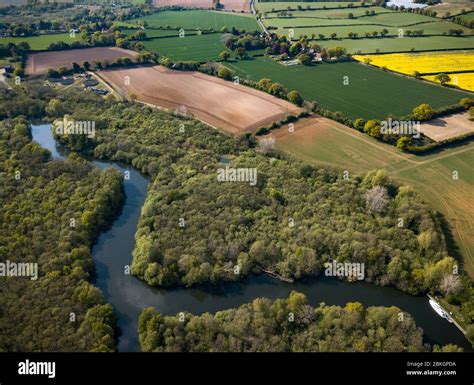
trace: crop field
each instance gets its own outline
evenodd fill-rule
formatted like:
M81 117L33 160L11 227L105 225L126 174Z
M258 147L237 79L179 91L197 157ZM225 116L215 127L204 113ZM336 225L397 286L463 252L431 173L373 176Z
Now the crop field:
M446 17L450 15L455 16L461 13L463 10L466 11L474 9L474 5L470 2L445 2L437 4L427 7L428 10L437 12L437 17Z
M213 4L212 0L154 0L153 2L155 6L159 7L172 6L182 6L188 8L198 8L211 9L213 8ZM225 11L250 12L250 0L220 0L221 9Z
M407 160L412 156L401 153L392 146L379 142L368 136L329 119L322 117L312 117L295 122L294 132L289 132L285 126L272 131L270 135L276 139L276 148L300 158L340 167L358 173L364 173L379 165L393 171L399 167L408 164Z
M261 127L283 118L289 114L296 113L301 110L291 103L256 90L197 72L171 70L161 66L101 71L98 73L122 93L135 94L140 101L157 106L174 110L185 111L189 114L213 126L222 128L233 134L240 134L248 131L252 132ZM125 76L129 76L130 84L126 86L123 81Z
M75 41L81 41L80 34L76 34L75 38L71 38L70 34L66 33L60 34L48 34L35 36L23 37L0 37L0 44L6 45L11 42L17 44L20 42L27 42L30 46L31 50L46 50L51 43L61 41L69 44Z
M172 60L193 61L199 61L214 60L218 59L219 53L226 50L222 40L222 34L215 33L213 34L207 34L186 36L182 38L176 37L151 39L144 41L145 48L162 56L168 57Z
M464 267L471 277L474 278L474 174L471 169L474 162L474 148L471 144L470 149L452 150L446 151L447 154L435 157L423 164L412 166L397 173L396 177L403 182L412 186L421 193L434 209L444 214L451 228L456 243L459 247L458 253L463 257ZM458 171L459 180L453 180L453 171Z
M158 12L154 14L140 18L128 20L128 23L132 24L141 21L146 21L149 27L160 27L165 28L168 26L174 29L195 29L220 31L224 27L230 29L234 27L240 30L254 31L259 30L259 26L253 16L248 14L240 14L236 13L220 12L201 10L191 10L187 11L168 11Z
M272 12L272 10L288 10L288 6L289 7L294 10L300 7L306 10L308 6L312 9L339 8L338 7L344 8L348 6L348 4L353 4L353 7L361 6L361 2L353 1L355 2L343 2L345 1L337 2L329 2L319 1L317 2L257 2L256 7L261 13L266 12ZM366 5L370 4L369 0Z
M305 5L316 6L319 2L298 3L284 2L270 2L257 4L266 10L263 20L265 26L274 28L278 34L297 39L304 35L317 40L319 44L327 48L338 46L346 48L349 53L403 52L448 49L474 48L473 30L450 21L415 13L401 12L373 5L362 7L347 7L348 3L344 2L335 2L327 4L333 9L307 9ZM447 36L450 30L462 30L463 36ZM410 31L419 30L423 31L422 36L410 37ZM366 34L377 32L377 37L366 38ZM380 34L384 28L389 32L384 38ZM349 38L350 33L358 34L358 38ZM284 10L287 14L283 16L279 10ZM336 33L336 39L328 37ZM399 37L400 32L404 33L403 37ZM321 33L326 38L320 39ZM276 11L271 13L273 7Z
M381 53L416 51L425 51L443 49L471 49L474 45L474 36L464 37L440 36L427 36L425 37L413 37L395 38L395 37L379 39L375 38L346 39L334 41L329 40L318 43L323 46L328 47L340 46L346 49L348 53L355 54L360 54L380 52Z
M269 12L266 17L267 23L271 24L271 21L275 19L275 18L286 21L287 20L290 25L292 20L301 18L314 19L336 19L342 21L349 20L348 16L350 12L355 17L357 17L360 22L370 23L372 18L376 16L366 16L366 12L370 12L374 11L377 15L387 13L395 15L395 13L389 9L373 6L375 7L340 8L332 9L306 10L298 10L294 8L290 11L286 11L291 13L292 17L278 17L278 12ZM309 20L307 21L311 22L314 20Z
M91 63L98 60L108 60L113 61L122 57L128 57L132 58L138 54L136 52L115 47L92 47L94 48L77 49L73 50L57 51L42 52L30 55L27 63L25 72L29 75L39 75L47 73L48 69L56 69L63 66L67 68L71 67L73 62L80 64L84 61L87 61Z
M356 33L361 37L365 37L365 33L377 32L377 39L381 38L380 34L385 28L388 32L387 37L392 36L398 36L399 28L395 27L384 27L368 24L370 25L343 25L339 26L331 25L325 25L313 27L303 27L293 28L294 36L298 38L304 35L310 37L314 34L316 39L320 33L321 34L325 35L326 40L333 33L337 33L337 38L347 38L351 32ZM448 22L431 22L420 24L411 28L423 29L425 37L423 38L427 38L426 35L433 35L447 33L451 29L460 29L464 31L464 35L467 36L472 34L470 29ZM288 36L289 28L277 30L277 33ZM337 44L337 40L331 39L323 44ZM408 27L404 29L404 33L411 30ZM420 40L422 43L424 40Z
M335 63L326 63L314 66L301 66L285 67L267 58L257 58L250 60L244 60L227 64L242 77L257 80L268 78L280 83L290 90L298 90L304 98L316 101L322 106L333 111L340 111L354 118L360 117L368 119L373 118L383 119L390 114L402 116L411 112L414 107L422 103L427 103L435 107L439 107L456 103L463 97L470 96L465 92L429 84L390 73L353 62ZM344 86L344 79L348 80L349 84Z
M386 67L390 70L401 73L412 75L415 70L422 74L461 71L470 70L474 71L474 51L454 51L450 52L438 52L416 53L387 54L385 55L356 55L352 58L362 62L366 59L370 59L370 64L379 67Z
M316 16L310 17L304 17L266 18L264 23L268 26L283 27L310 26L317 25L333 25L342 24L353 25L368 24L382 26L386 26L401 27L406 26L409 28L417 29L415 24L437 20L425 15L410 13L404 13L392 11L388 11L372 16L368 16L362 15L358 17L356 15L352 20L347 17L349 12L356 14L356 8L353 11L349 10L343 14L347 15L331 19L325 16L325 14L331 14L338 11L330 10L324 11L305 11L317 15L321 15L317 18ZM362 13L366 11L362 9L358 10Z
M469 73L465 73L453 74L449 75L451 79L448 84L454 85L462 89L474 92L474 71ZM438 82L435 78L436 75L430 75L428 76L424 76L421 78L434 82Z
M155 29L147 28L147 29L143 31L145 32L148 39L152 38L173 37L179 37L179 30L169 29ZM140 29L122 29L121 32L122 33L127 36L131 36L133 35L138 31L140 31ZM188 36L197 34L197 31L185 31L185 36Z
M400 54L374 55L356 55L352 57L359 61L363 62L368 59L371 65L379 67L385 67L389 70L409 75L413 75L416 70L421 74L432 74L434 75L424 76L421 78L435 82L435 74L465 71L473 71L470 73L456 73L450 75L451 79L448 83L457 86L462 89L474 91L474 56L474 51L453 51L451 52L404 53Z
M392 146L379 142L359 132L322 117L301 120L296 123L294 132L290 133L285 127L272 131L271 135L275 137L277 149L307 161L337 166L344 170L360 174L376 168L385 168L396 180L413 187L438 211L444 215L459 247L457 254L463 258L464 267L470 276L474 279L474 175L471 168L474 163L474 144L467 144L455 149L449 149L437 154L422 157L401 153ZM459 171L459 180L453 181L453 171Z

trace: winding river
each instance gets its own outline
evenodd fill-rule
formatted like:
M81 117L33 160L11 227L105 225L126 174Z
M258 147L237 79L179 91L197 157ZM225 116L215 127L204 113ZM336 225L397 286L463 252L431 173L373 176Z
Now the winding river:
M152 306L165 315L173 315L182 311L188 311L195 314L214 312L228 308L237 307L258 297L266 297L272 299L287 297L292 290L304 293L312 305L317 305L321 302L331 305L344 305L351 301L358 301L367 306L396 306L411 314L419 327L423 328L425 335L425 342L433 344L444 344L453 343L471 351L470 345L460 331L452 324L438 316L430 306L426 296L411 296L395 289L363 283L352 284L326 277L315 280L300 281L290 284L265 276L252 276L238 283L228 283L210 288L194 288L158 289L150 287L133 276L124 274L124 267L131 264L135 233L142 206L145 200L149 179L130 166L122 164L92 160L93 164L100 168L114 167L123 173L129 170L130 176L129 180L124 180L126 198L122 212L108 231L100 235L93 249L93 257L96 264L97 278L95 285L103 291L106 302L111 303L114 307L118 317L118 324L122 333L119 339L119 351L139 351L139 343L137 333L137 321L143 308ZM54 158L63 158L67 152L57 147L52 135L50 125L33 125L32 129L33 139L51 152Z

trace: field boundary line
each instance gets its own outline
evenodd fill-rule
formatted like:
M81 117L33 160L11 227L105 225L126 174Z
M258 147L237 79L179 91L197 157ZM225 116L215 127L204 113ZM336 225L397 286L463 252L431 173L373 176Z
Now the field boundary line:
M439 160L443 159L463 153L469 151L474 150L474 145L469 146L469 147L451 152L446 154L441 154L430 159L418 162L415 162L416 164L402 168L402 169L395 171L392 172L396 174L406 171L410 170L419 166L426 165Z
M329 126L334 129L345 134L353 137L359 140L369 144L372 146L377 148L385 152L389 152L399 158L406 161L417 164L417 163L419 163L412 159L412 157L408 155L405 155L389 148L382 146L363 137L360 135L366 135L364 134L358 135L354 133L349 132L350 128L344 129L333 125Z

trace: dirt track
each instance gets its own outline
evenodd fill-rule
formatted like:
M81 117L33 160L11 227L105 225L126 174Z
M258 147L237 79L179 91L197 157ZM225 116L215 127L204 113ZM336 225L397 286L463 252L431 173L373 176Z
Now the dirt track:
M120 90L129 94L135 94L140 101L173 110L182 110L202 121L212 126L222 128L233 134L239 134L245 132L253 132L260 127L268 125L272 122L279 120L289 114L296 114L301 110L293 104L256 90L197 72L188 72L171 70L160 66L100 71L100 76Z
M114 61L119 58L123 57L127 57L131 58L137 56L136 52L115 47L95 47L91 48L79 49L60 51L53 51L36 53L29 56L26 68L26 75L37 75L46 74L49 68L56 69L63 66L67 68L71 67L73 62L80 64L84 61L88 61L92 66L94 61L100 60L101 61L105 60Z

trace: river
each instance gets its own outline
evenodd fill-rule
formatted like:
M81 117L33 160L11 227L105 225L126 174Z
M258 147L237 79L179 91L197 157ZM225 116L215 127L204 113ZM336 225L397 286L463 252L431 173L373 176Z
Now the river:
M129 170L130 179L124 181L126 199L122 211L109 230L100 235L92 251L96 266L97 276L95 285L103 291L106 302L113 304L118 318L118 325L122 333L119 339L118 351L140 351L137 330L137 321L143 308L153 306L163 315L174 315L179 312L186 311L196 314L207 312L213 312L242 305L258 297L266 297L272 299L287 297L292 290L304 293L311 305L317 305L321 302L331 305L344 305L348 302L357 301L367 306L396 306L412 315L419 327L424 328L424 342L441 345L451 343L463 347L466 351L471 350L470 345L461 332L452 324L438 316L430 306L426 296L411 296L393 288L378 286L361 282L352 284L332 278L322 277L317 279L286 283L263 275L250 277L238 283L228 283L206 288L189 288L159 289L151 287L131 275L124 274L125 266L131 265L134 237L142 206L145 200L149 179L128 165L95 160L91 160L95 166L102 168L113 167L124 173ZM50 125L32 125L33 139L42 146L51 151L53 158L64 158L66 151L56 146Z

